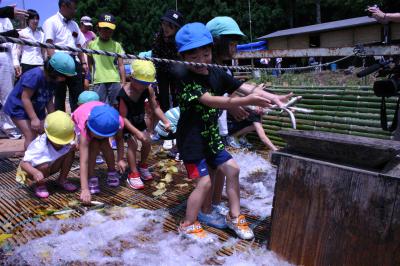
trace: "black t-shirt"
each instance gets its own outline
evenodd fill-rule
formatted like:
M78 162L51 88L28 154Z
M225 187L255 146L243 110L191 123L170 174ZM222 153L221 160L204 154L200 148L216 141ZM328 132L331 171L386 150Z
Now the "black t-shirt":
M146 98L149 98L149 90L146 88L136 102L131 99L127 94L124 88L121 88L121 89L117 97L118 102L123 101L124 101L125 104L127 108L127 115L126 117L131 123L134 126L139 130L142 131L146 129L146 124L144 119L145 115L145 102Z
M243 84L231 76L221 69L213 68L209 68L209 75L203 75L197 74L188 70L182 71L178 74L178 101L181 113L177 128L177 143L181 158L185 161L196 161L216 154L225 148L219 134L218 123L218 109L209 107L200 103L199 98L207 92L216 96L221 96L226 93L231 94Z

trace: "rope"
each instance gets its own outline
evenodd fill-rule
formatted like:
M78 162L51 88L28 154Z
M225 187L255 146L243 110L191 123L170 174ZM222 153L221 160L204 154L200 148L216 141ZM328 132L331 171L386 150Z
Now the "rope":
M111 52L99 50L95 50L84 48L76 48L68 46L62 45L58 45L25 40L20 38L15 38L3 36L0 36L0 43L8 43L6 42L22 45L31 46L49 49L53 49L67 51L77 53L95 54L119 58L128 59L139 59L151 61L157 63L178 64L187 66L204 67L220 68L226 70L247 71L260 70L258 71L271 72L277 70L289 71L294 70L300 71L313 69L331 65L347 59L356 55L357 55L356 50L353 55L349 55L334 61L312 66L299 67L281 68L261 68L238 66L226 66L214 64L197 63L193 62L181 61L161 58L151 57L140 57L135 55L129 54L122 54Z

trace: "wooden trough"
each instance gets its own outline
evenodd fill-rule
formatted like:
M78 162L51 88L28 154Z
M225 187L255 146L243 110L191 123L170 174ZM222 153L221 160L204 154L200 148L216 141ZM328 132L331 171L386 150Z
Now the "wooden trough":
M273 162L279 164L273 205L271 237L267 247L290 262L299 265L400 265L400 175L398 158L394 158L400 151L400 143L395 141L378 142L376 139L355 137L351 142L349 136L319 132L286 131L280 133L288 144L287 149L273 154Z

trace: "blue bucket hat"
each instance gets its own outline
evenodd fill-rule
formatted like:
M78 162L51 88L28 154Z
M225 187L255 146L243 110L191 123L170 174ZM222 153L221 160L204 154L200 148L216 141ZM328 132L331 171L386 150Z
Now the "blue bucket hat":
M177 47L179 53L190 50L198 48L213 43L213 38L211 34L204 24L197 22L193 23L190 23L183 26L176 34L175 39Z
M117 110L110 106L105 104L105 105L96 106L91 110L87 124L88 128L94 133L99 136L104 137L110 137L115 135L119 129L120 125L119 114Z

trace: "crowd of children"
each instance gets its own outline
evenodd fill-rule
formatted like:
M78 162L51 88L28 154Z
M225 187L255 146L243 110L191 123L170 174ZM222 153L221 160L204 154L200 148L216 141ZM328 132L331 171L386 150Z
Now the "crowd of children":
M74 191L79 188L67 179L76 151L79 150L80 170L80 200L85 203L90 202L93 194L100 193L99 179L95 174L96 158L101 152L107 165L106 184L111 187L119 187L121 174L128 170L127 185L134 189L144 189L144 181L153 179L146 162L151 149L151 140L149 132L153 130L156 123L146 123L146 109L151 112L158 123L155 130L166 140L176 139L177 150L189 177L196 184L187 201L186 215L177 229L184 236L196 239L205 239L209 237L200 222L219 228L230 227L241 239L252 239L254 234L240 208L239 167L224 146L225 140L218 127L229 128L223 110L229 110L229 118L250 116L246 106L268 107L273 104L280 106L292 95L279 96L265 92L262 88L236 80L229 71L203 66L160 64L154 65L151 61L135 60L131 63L131 72L127 80L122 59L99 55L80 56L79 66L74 55L58 51L49 53L49 58L36 67L26 67L4 105L3 111L9 116L25 137L25 153L17 172L17 181L33 185L36 196L43 198L49 197L45 179L59 171L58 183L65 191ZM217 17L205 25L199 22L184 24L182 14L170 9L161 19L161 26L153 45L153 56L164 58L181 59L188 62L209 64L213 63L222 64L233 57L238 42L244 35L235 21L228 17ZM76 1L60 1L60 13L45 21L46 41L57 43L71 44L70 39L62 40L58 33L70 30L78 30L74 45L124 54L121 44L111 39L116 26L113 14L106 13L101 15L97 25L98 37L91 31L92 21L86 16L81 19L81 28L85 36L74 23L64 28L58 23L59 17L71 18ZM68 80L75 82L87 61L89 66L84 73L91 73L93 87L93 91L83 91L76 87L71 105L71 116L64 112L65 100L61 86ZM229 207L221 205L221 196L225 181ZM136 153L139 141L141 145L140 160ZM124 143L127 143L127 151L124 155ZM36 22L40 16L32 14ZM113 145L117 151L117 159L114 154ZM86 42L81 39L80 34L86 37ZM258 133L259 125L253 124ZM53 103L58 100L58 107Z

